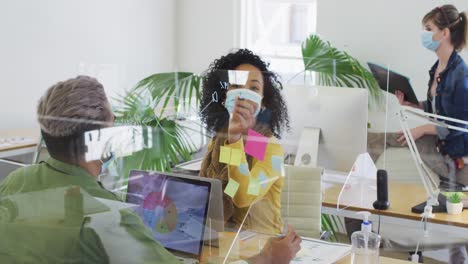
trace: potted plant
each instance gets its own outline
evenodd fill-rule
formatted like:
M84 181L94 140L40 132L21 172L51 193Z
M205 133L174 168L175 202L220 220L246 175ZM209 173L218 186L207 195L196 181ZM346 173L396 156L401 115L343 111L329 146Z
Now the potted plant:
M461 194L457 192L455 192L449 196L446 203L447 211L448 214L460 214L463 210L463 206Z

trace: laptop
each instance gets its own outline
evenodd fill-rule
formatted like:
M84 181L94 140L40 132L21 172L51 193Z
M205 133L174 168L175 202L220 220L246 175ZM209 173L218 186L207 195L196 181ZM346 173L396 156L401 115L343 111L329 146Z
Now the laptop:
M210 182L174 176L166 173L132 170L129 175L128 190L126 202L139 205L134 208L135 213L139 215L145 224L151 229L155 239L161 243L166 249L170 251L184 263L199 263L201 258L210 197L212 187Z

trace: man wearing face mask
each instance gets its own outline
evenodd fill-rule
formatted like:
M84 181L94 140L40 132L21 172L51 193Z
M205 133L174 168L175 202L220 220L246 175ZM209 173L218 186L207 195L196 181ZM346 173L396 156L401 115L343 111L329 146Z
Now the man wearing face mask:
M120 204L117 196L104 188L98 180L99 176L105 172L114 158L113 154L97 160L86 160L85 132L113 126L114 118L103 87L96 79L84 76L80 76L56 84L50 88L40 100L37 111L41 132L51 157L39 164L21 168L11 173L0 185L0 263L162 263L175 264L181 262L154 239L152 232L131 209L112 208L112 204ZM282 240L270 240L262 251L248 260L249 263L261 264L266 263L288 263L297 251L289 245L298 238L291 229ZM99 202L95 198L104 199L110 210L104 210Z
M221 179L224 188L230 190L235 189L234 193L224 193L224 215L228 225L233 224L237 227L243 223L243 228L269 234L278 234L282 232L283 225L281 215L281 192L283 185L283 174L282 170L284 157L283 149L278 140L283 129L288 128L289 122L287 108L280 91L282 87L275 74L268 70L268 65L259 57L248 50L242 49L223 56L212 63L206 73L203 80L203 88L200 106L202 119L209 131L216 133L209 144L208 149L201 167L200 176ZM268 142L263 159L245 152L249 129L253 130L264 136ZM240 153L241 158L240 165L220 162L221 149L227 149L235 153ZM215 92L226 99L217 102L212 102L212 96Z
M4 198L9 199L15 205L8 208L15 208L7 221L0 216L0 228L2 228L2 239L8 239L8 243L0 243L0 263L155 263L180 263L176 258L154 239L150 230L146 228L140 219L129 210L116 211L112 210L90 215L88 209L102 207L90 197L105 199L109 201L119 201L118 197L104 188L98 180L99 176L105 172L113 159L113 155L96 160L86 160L85 132L113 126L114 117L102 85L96 79L85 76L79 76L56 84L49 88L39 102L37 112L42 136L46 144L50 157L39 164L21 168L11 173L0 185L0 201Z

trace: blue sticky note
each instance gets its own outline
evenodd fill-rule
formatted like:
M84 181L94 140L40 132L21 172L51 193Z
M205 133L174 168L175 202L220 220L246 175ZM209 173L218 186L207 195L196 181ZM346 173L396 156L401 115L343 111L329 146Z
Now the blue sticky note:
M259 184L260 182L261 187L265 189L268 183L269 179L263 172L260 172L258 178Z
M283 165L283 158L280 156L272 156L271 158L272 166L273 170L280 172L281 172L282 169L281 169Z
M239 172L242 174L246 176L249 176L249 171L248 164L244 163L241 163L238 167Z

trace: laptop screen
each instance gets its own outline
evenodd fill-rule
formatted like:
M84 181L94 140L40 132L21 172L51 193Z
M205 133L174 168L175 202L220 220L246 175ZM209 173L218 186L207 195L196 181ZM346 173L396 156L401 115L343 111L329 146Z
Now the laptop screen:
M128 187L127 202L139 205L133 209L141 218L145 224L151 229L155 239L161 243L166 249L173 250L193 255L200 256L202 250L204 230L206 222L211 185L209 182L199 181L191 179L180 178L157 172L140 171L132 170L130 173Z

